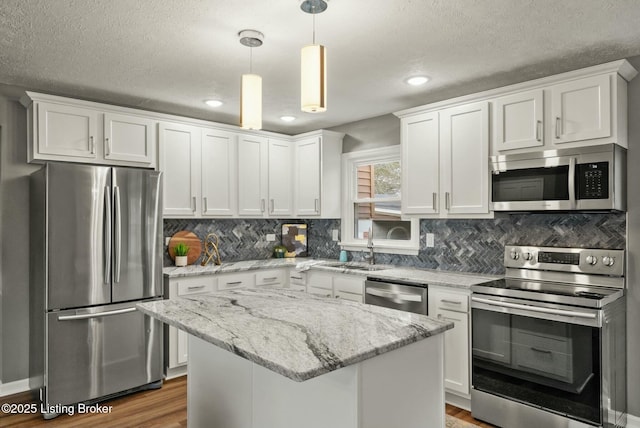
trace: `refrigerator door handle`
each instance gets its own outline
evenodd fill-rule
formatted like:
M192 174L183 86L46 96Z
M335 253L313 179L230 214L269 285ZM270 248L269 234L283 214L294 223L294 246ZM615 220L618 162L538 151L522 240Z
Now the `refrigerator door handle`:
M115 247L114 264L114 282L116 283L120 282L121 254L122 241L121 237L122 229L121 206L119 186L114 186L115 220L115 232L114 243Z
M111 255L112 251L111 246L111 239L112 232L111 227L112 223L111 214L112 216L110 188L109 186L105 186L104 201L105 205L104 212L104 234L103 238L104 242L104 283L106 284L110 282L111 266Z
M110 311L95 313L82 314L76 315L62 316L58 316L58 321L82 320L86 319L97 318L107 316L123 314L133 312L137 310L134 306L133 308L128 308Z

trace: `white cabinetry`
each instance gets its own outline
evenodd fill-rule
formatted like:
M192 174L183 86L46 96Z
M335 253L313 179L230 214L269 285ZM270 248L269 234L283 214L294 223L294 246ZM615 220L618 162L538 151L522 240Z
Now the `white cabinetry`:
M218 290L226 290L242 288L253 288L255 285L255 274L251 272L241 272L243 273L238 273L218 274Z
M324 272L311 270L306 273L306 288L307 292L323 296L355 301L360 303L364 302L364 285L365 277L356 275Z
M268 178L268 146L267 139L263 137L244 135L238 137L238 215L245 216L262 217L266 212L266 205Z
M488 102L480 102L450 108L439 111L421 113L402 118L401 133L403 166L402 171L402 214L430 217L489 217L488 168L489 127Z
M268 145L268 180L269 216L275 217L282 216L293 216L293 150L290 142L283 140L269 138Z
M156 166L156 121L141 111L49 95L27 92L21 101L27 108L28 131L29 137L28 162L62 161L121 166L131 166L152 168Z
M337 218L341 217L340 193L342 141L344 134L328 131L318 131L294 137L294 162L295 166L294 191L294 198L295 216L302 218L308 217Z
M160 169L163 173L163 202L164 206L163 213L164 217L197 217L198 201L200 194L200 150L201 146L200 142L201 134L199 128L182 124L170 123L160 123L159 128L160 162Z
M165 329L168 339L165 348L165 358L167 365L167 376L172 377L178 375L186 374L185 366L187 362L188 355L187 340L188 334L183 331L171 326L166 326ZM165 290L168 289L165 293L169 298L173 298L190 295L203 294L215 291L217 278L214 276L199 276L185 278L165 279Z
M611 135L611 116L612 112L611 97L611 84L609 75L602 75L571 81L556 85L550 88L552 98L551 111L551 117L553 121L554 144L609 137Z
M160 170L163 171L164 217L196 217L232 216L236 209L236 180L235 169L236 157L235 134L224 131L181 124L164 122L159 125L160 161Z
M445 387L448 392L454 393L468 398L470 393L470 378L469 351L470 347L469 322L469 292L436 286L429 286L429 315L447 321L454 322L454 328L445 332Z
M494 134L493 143L495 150L500 151L536 147L543 145L544 130L543 125L543 97L544 91L540 89L513 94L496 99L494 103Z
M287 284L287 273L285 269L272 269L268 270L260 270L256 272L255 277L255 283L256 287L264 286L273 287L285 287Z

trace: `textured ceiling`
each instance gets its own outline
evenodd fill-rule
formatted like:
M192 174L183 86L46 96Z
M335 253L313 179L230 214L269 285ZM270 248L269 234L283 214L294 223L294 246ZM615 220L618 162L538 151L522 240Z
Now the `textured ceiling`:
M0 4L0 83L40 91L177 114L232 124L238 123L240 75L249 69L249 49L238 43L237 32L243 29L254 29L265 33L264 46L253 50L253 71L263 76L263 129L292 134L347 123L439 100L640 54L640 0L330 0L328 10L316 18L316 40L328 48L328 112L316 114L302 113L299 107L299 49L311 41L312 17L299 9L300 0L1 0ZM415 89L402 81L413 74L427 74L432 80L426 85ZM224 100L224 106L213 110L202 103L208 97ZM287 113L298 118L288 125L278 119Z

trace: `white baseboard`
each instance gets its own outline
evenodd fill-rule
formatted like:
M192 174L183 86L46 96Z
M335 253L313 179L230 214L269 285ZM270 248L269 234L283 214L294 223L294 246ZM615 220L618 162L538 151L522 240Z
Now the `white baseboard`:
M640 417L632 415L627 415L627 428L640 428Z
M29 389L29 378L7 383L0 383L0 397L2 397L28 391Z

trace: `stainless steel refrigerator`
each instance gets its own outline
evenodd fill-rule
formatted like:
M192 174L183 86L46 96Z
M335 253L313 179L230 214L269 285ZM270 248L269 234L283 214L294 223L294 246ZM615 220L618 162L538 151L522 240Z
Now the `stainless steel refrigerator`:
M30 389L39 390L45 417L55 417L55 406L91 402L139 388L160 386L163 372L162 324L136 310L135 303L162 298L162 173L150 170L55 163L49 163L31 176L30 185L30 277Z

